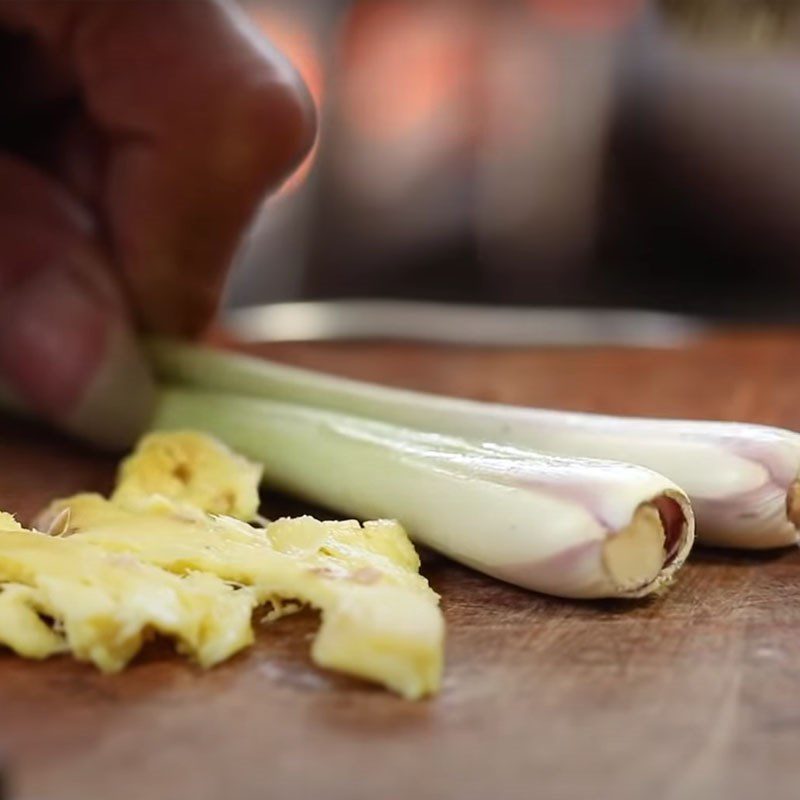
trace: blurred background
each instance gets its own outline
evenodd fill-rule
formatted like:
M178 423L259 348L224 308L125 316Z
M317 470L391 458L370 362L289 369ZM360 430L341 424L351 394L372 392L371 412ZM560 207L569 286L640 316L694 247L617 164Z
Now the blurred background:
M320 109L320 138L305 164L276 197L268 200L231 281L228 302L233 307L269 302L335 298L405 298L512 305L647 308L750 320L797 320L800 279L800 0L252 0L241 3L256 25L287 54L303 74Z

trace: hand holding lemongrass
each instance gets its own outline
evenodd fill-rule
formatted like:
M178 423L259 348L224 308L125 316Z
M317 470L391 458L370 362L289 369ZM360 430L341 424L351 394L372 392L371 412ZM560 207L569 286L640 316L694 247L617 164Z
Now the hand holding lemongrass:
M310 145L314 129L312 106L298 77L276 52L254 37L232 6L209 0L152 4L137 2L32 3L13 0L0 5L0 377L9 393L35 412L86 437L117 444L128 441L152 411L152 380L131 331L136 327L182 335L195 334L206 325L215 308L225 274L241 234L262 197L291 171Z

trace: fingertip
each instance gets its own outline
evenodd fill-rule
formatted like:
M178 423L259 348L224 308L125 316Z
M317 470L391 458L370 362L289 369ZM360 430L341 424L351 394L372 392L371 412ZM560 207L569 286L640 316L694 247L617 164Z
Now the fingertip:
M7 284L0 300L0 373L10 395L22 406L59 428L106 449L117 449L131 444L146 427L155 407L155 384L145 357L139 348L120 297L102 267L80 247L58 261L52 257L29 265L29 270L20 277L6 271L2 276Z
M105 450L119 451L130 447L149 427L156 409L157 393L155 381L143 351L131 330L122 324L117 324L110 330L103 358L77 403L60 422L62 429Z

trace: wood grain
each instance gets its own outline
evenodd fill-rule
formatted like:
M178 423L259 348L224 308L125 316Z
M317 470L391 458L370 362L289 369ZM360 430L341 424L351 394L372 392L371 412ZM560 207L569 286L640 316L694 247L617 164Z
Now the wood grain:
M578 603L545 598L496 583L434 556L424 569L443 598L449 630L445 687L439 698L415 705L356 681L315 670L306 656L315 617L288 618L262 631L253 649L205 674L156 645L122 675L110 678L63 658L37 664L0 653L0 746L15 783L13 796L25 800L283 798L373 799L594 798L673 800L696 798L748 800L768 792L771 798L798 797L800 726L800 553L794 550L760 556L698 551L672 591L661 599L637 602ZM796 366L800 334L733 335L677 351L625 350L478 351L398 345L280 346L268 352L281 360L396 384L504 401L628 413L742 419L800 427L800 379ZM5 424L0 439L0 505L27 518L50 497L80 488L107 488L113 464L27 426ZM283 501L267 498L273 510Z

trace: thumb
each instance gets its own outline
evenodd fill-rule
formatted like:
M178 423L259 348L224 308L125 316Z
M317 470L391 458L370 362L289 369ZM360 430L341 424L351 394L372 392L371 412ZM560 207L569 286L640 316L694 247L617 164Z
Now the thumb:
M95 242L90 218L60 186L24 163L0 155L0 381L13 401L37 413L61 428L106 447L125 447L146 427L156 398L153 381L133 334L123 298Z

